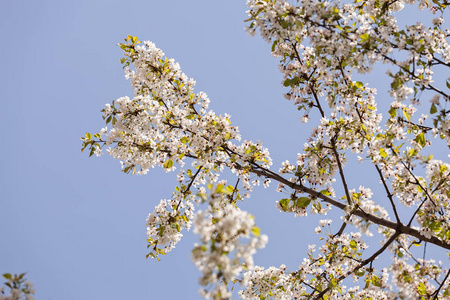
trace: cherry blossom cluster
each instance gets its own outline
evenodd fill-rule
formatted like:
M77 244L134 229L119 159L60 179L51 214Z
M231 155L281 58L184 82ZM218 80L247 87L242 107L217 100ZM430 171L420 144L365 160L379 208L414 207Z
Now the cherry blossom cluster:
M19 275L15 274L6 273L1 276L7 280L5 284L9 289L9 293L8 296L5 292L5 287L0 287L0 300L34 300L35 289L33 288L33 284L25 279L25 272Z
M156 206L153 212L149 214L146 221L149 246L152 249L148 256L157 258L159 254L165 255L174 248L177 242L181 239L182 235L181 230L185 229L189 230L192 225L192 220L194 215L195 205L198 201L194 195L190 195L183 200L182 194L177 193L173 198L168 200L164 199Z
M367 247L361 239L361 233L354 233L350 235L346 234L336 237L329 235L325 244L319 249L320 255L314 256L315 245L309 245L309 255L300 266L298 270L293 272L287 272L284 264L278 268L272 267L265 269L259 266L244 275L244 282L248 286L239 293L243 299L290 299L311 299L317 290L326 292L330 300L331 299L368 299L363 296L376 296L380 299L387 299L387 293L381 289L387 284L389 276L386 269L382 270L381 274L376 274L369 268L365 269L363 263L360 259L363 250ZM341 278L348 276L352 274L356 282L361 279L368 283L367 287L361 292L358 286L349 288L338 284ZM322 220L320 226L330 225L331 220Z
M378 205L371 199L373 194L371 189L360 186L358 192L354 189L349 191L352 197L352 201L354 205L348 207L347 212L352 217L346 220L346 221L350 223L359 229L362 234L369 236L374 236L369 227L374 224L363 218L359 218L352 215L350 209L358 209L369 212L381 218L385 219L388 217L388 213L384 207L380 205ZM383 230L385 229L379 226L378 231Z
M406 299L414 298L418 298L422 296L427 296L429 297L433 295L437 289L436 284L442 284L438 281L432 280L433 279L439 278L439 276L444 270L441 263L437 264L433 259L427 261L419 258L413 264L409 264L403 259L394 259L391 268L393 275L392 282L398 289L398 295ZM446 281L442 283L443 298L450 296L450 282Z
M282 264L279 268L271 267L265 270L261 267L257 267L253 270L245 273L244 278L244 282L247 286L246 289L239 292L242 299L269 299L269 297L273 297L275 299L299 299L306 289L298 281L294 280L291 274L285 274L286 267Z
M112 130L103 129L95 135L88 134L83 139L83 149L89 146L92 152L97 154L103 146L113 146L106 151L112 156L122 161L124 172L143 174L155 166L162 166L168 171L175 170L174 161L183 167L185 158L195 158L196 166L206 169L223 168L227 162L231 168L243 169L249 161L262 162L266 166L270 166L271 162L268 152L261 144L247 141L239 145L232 144L232 140L241 140L237 127L231 126L230 115L218 116L208 108L209 99L204 92L194 93L195 81L182 73L178 64L164 56L163 52L150 42L145 42L145 46L140 46L137 38L129 36L125 43L121 44L126 56L122 61L125 65L126 78L130 78L134 93L133 99L122 97L106 105L102 115L107 124L111 123ZM203 180L216 181L215 172L202 172Z
M197 212L194 223L194 232L200 235L200 244L195 244L192 254L192 258L195 264L202 273L200 280L200 284L206 288L201 290L201 295L208 299L227 299L232 296L231 292L228 288L228 284L237 282L244 270L252 270L254 266L253 256L258 248L263 248L267 242L267 235L260 235L259 230L255 225L254 218L246 212L239 209L229 198L223 191L222 184L219 184L211 194L209 198L207 210ZM244 238L250 240L246 243L242 243Z
M165 254L172 249L182 236L181 229L190 229L195 203L190 189L199 185L217 181L220 173L226 166L239 176L245 189L249 190L253 188L248 170L252 168L252 164L259 163L264 167L269 167L272 163L268 150L259 142L245 141L237 145L231 141L241 141L237 127L231 126L230 115L218 116L208 108L209 100L204 92L194 93L195 81L186 76L175 61L164 56L163 52L150 42L145 42L143 47L136 37L128 36L124 43L118 45L125 51L125 56L121 61L124 65L126 77L130 79L134 92L134 98L122 97L105 106L102 112L107 124L112 124L111 130L104 128L94 135L88 133L83 139L83 149L90 148L91 154L100 155L103 147L108 147L107 152L114 157L121 160L123 171L127 173L145 174L151 167L160 166L169 172L176 169L175 162L180 165L178 179L181 185L170 200L162 200L147 220L148 243L151 248L150 257L158 257L158 254ZM191 165L192 169L184 167L186 158L194 159ZM270 181L266 180L263 184L267 185Z

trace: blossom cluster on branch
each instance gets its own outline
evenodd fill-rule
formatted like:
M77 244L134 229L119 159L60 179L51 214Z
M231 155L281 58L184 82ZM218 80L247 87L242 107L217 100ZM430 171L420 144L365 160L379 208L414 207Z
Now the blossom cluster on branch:
M34 300L34 296L35 291L31 282L26 280L25 277L26 273L18 274L20 275L15 274L6 273L1 276L8 281L5 282L5 286L9 288L9 294L5 294L5 287L0 287L0 300Z
M443 0L371 0L367 1L279 0L252 0L248 2L248 32L253 35L258 31L271 46L272 55L279 58L284 86L289 90L285 95L303 115L302 122L317 122L294 163L284 162L277 173L269 169L272 163L268 150L259 142L242 141L237 127L233 126L229 115L217 115L208 108L209 100L204 92L194 92L195 82L184 74L177 63L150 42L141 43L136 37L128 36L120 46L126 54L121 61L134 90L133 98L121 97L102 109L103 117L111 127L83 137L83 149L90 149L90 155L100 155L103 149L121 161L124 173L143 174L158 165L168 172L178 168L178 186L170 199L163 199L147 219L149 257L158 258L173 249L182 236L182 231L194 225L194 232L200 235L200 243L193 246L192 259L201 272L201 293L205 298L230 299L232 286L239 281L242 289L238 294L244 299L412 299L448 299L450 295L450 269L431 259L417 257L411 246L419 246L425 252L427 243L443 251L450 251L450 164L429 153L435 151L441 153L450 147L450 82L432 76L437 72L446 72L450 66L449 29L442 27L449 3ZM343 211L338 232L331 232L329 219L321 220L315 232L324 235L321 247L312 246L297 270L288 271L285 266L265 268L254 265L252 255L266 244L268 237L260 234L251 215L239 208L240 201L245 199L261 180L266 188L272 180L278 184L277 191L291 195L276 202L280 211L306 217L310 213L325 215L333 207ZM356 156L358 161L377 172L384 194L374 199L370 181L366 186L354 187L344 167ZM377 90L361 78L378 64L388 65L386 91L391 97L390 103L377 95ZM407 5L429 13L431 22L416 22L402 27L398 25L397 17ZM229 185L219 177L225 168L236 174L236 183ZM381 245L378 250L368 253L366 241L370 237L379 238ZM391 265L379 266L376 260L382 253L392 252ZM207 209L195 211L199 206Z

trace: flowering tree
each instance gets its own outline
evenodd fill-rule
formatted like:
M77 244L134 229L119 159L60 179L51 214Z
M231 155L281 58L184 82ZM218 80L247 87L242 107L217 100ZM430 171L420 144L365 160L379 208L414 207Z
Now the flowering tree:
M248 31L253 35L257 30L272 47L272 54L279 59L287 98L303 113L302 122L312 121L316 124L296 162L285 161L278 172L270 170L272 162L267 149L259 142L241 141L237 127L232 125L229 115L217 115L208 109L209 99L205 93L194 91L195 81L187 77L173 59L169 59L151 42L142 42L130 35L120 46L126 54L121 61L134 90L134 96L118 98L103 109L103 117L111 127L83 137L83 148L98 156L106 146L109 154L121 160L124 173L143 174L158 165L168 171L178 170L178 184L171 198L162 200L147 219L149 257L158 259L173 249L185 229L193 228L200 237L192 252L192 259L201 272L201 293L205 298L230 299L233 284L239 282L243 299L450 299L450 270L431 259L416 256L430 244L444 252L450 250L450 165L429 153L442 154L450 146L449 83L445 78L432 78L434 72L445 72L450 66L449 30L442 27L448 1L408 0L333 1L313 0L250 0L249 5ZM252 216L238 207L260 181L266 188L271 181L277 183L277 190L291 195L277 202L278 210L304 217L309 213L325 215L333 208L342 212L338 232L325 233L332 220L322 219L315 232L324 234L321 246L311 246L298 270L289 271L283 266L266 268L254 266L252 255L267 243L267 237L261 234ZM376 171L384 191L372 200L372 190L366 186L353 187L348 184L345 166L351 158ZM388 65L387 81L391 102L377 102L376 90L361 78L380 62ZM416 22L412 25L398 26L396 16L406 5L430 14L430 24ZM379 249L368 251L366 242L371 235L382 243ZM236 175L236 180L228 182L219 176L227 168ZM383 252L391 252L392 259L384 265L375 261Z

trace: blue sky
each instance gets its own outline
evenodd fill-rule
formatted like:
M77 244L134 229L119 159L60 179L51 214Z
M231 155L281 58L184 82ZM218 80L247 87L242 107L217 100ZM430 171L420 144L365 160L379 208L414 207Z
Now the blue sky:
M146 249L145 219L161 198L169 198L176 183L176 173L167 174L156 168L144 176L129 176L120 172L120 164L110 157L92 158L80 152L81 142L79 138L86 132L96 132L104 126L100 111L107 102L132 93L129 82L125 80L119 60L123 52L115 45L129 34L138 36L142 40L151 40L169 56L177 60L186 74L197 80L197 91L205 91L211 99L211 106L218 114L230 113L234 124L239 126L244 139L261 140L269 149L274 160L274 171L285 158L293 161L309 133L299 121L301 114L284 97L277 62L270 54L270 47L258 37L251 37L244 31L245 1L178 0L166 1L54 1L17 1L5 0L0 2L0 30L3 37L0 99L3 113L0 122L3 134L1 150L0 273L15 273L28 272L28 278L34 282L39 300L120 299L198 299L198 273L190 259L190 252L197 237L189 232L173 251L159 262L145 259ZM275 193L273 186L269 189L258 188L242 207L254 214L262 232L269 235L269 245L256 256L256 264L267 266L285 264L292 270L301 263L308 243L318 243L318 236L310 234L317 222L280 213L275 208L275 201L285 196ZM356 175L351 184L357 188L363 179Z

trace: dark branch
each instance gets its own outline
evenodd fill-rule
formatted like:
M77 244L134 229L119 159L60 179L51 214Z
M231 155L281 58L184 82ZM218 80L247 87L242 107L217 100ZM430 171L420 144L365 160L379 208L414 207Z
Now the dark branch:
M450 244L434 236L430 237L426 237L421 234L419 230L413 228L402 223L397 223L377 216L366 212L358 208L353 214L357 216L381 226L383 226L404 234L412 236L422 241L425 241L436 245L445 249L450 250ZM320 199L344 211L348 211L348 205L340 202L322 194L312 189L299 184L294 183L271 171L256 164L253 164L254 168L249 171L259 176L273 179L286 185L296 190Z

